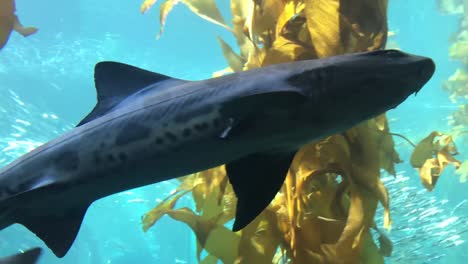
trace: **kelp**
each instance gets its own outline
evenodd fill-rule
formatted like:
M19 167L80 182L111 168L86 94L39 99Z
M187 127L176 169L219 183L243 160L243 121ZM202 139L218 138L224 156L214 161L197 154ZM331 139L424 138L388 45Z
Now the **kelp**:
M384 228L390 229L391 223L389 194L380 178L382 170L394 175L396 163L400 162L385 114L359 124L347 131L307 145L299 150L292 163L284 184L272 202L256 219L240 232L234 233L225 227L234 218L236 198L222 166L181 178L179 187L176 191L143 217L143 226L145 231L152 227L163 214L185 223L193 230L197 239L199 262L204 263L215 263L218 259L225 263L384 263L384 257L390 256L393 249L392 241L374 223L376 209L379 203L384 207ZM219 44L229 67L214 73L214 76L247 70L272 64L299 60L321 58L345 53L368 51L385 47L388 33L387 26L387 0L231 0L232 25L228 25L220 18L214 1L179 0L196 14L231 31L235 37L239 53L218 36ZM452 156L456 154L456 149L450 136L435 132L416 146L411 159L412 165L420 170L426 188L432 190L443 169L450 163L461 166ZM186 208L174 209L174 203L189 192L195 202L195 209ZM160 22L163 27L170 8L179 1L167 0L161 4ZM146 11L155 1L144 1L141 11ZM372 228L378 233L378 246L371 233ZM200 254L203 248L209 255L201 261Z
M410 158L411 165L419 171L423 186L430 191L434 188L440 175L447 165L452 164L454 165L456 169L460 168L461 162L454 158L453 156L459 154L454 143L452 136L443 134L439 132L435 131L432 132L417 145Z
M0 3L0 50L4 47L8 40L12 31L16 31L25 37L29 36L37 32L38 29L34 27L24 27L21 23L19 19L15 14L16 9L15 8L15 0L2 0Z
M461 65L448 80L443 83L443 89L449 93L451 101L456 104L459 104L458 109L448 117L448 122L452 127L452 131L449 133L456 137L464 136L468 135L468 104L466 104L468 97L468 0L439 0L438 2L440 11L445 14L460 15L459 29L457 33L451 38L452 44L449 51L449 55L451 58L461 62ZM460 181L465 182L467 178L467 166L465 165L468 161L465 161L461 166L459 161L458 163L452 161L455 165L461 167L455 172L460 175ZM428 161L427 168L431 167L436 173L439 169L436 165L437 161L433 160ZM427 169L427 173L429 174L429 169ZM443 161L446 158L442 157Z

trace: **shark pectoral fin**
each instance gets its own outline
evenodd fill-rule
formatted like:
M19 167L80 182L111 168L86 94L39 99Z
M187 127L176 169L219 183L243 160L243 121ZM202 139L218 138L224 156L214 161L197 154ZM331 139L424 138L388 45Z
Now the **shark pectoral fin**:
M82 120L81 120L77 126L80 126L88 122L105 114L111 110L126 98L154 84L162 84L163 81L166 85L174 86L188 82L188 81L177 79L161 74L138 68L127 64L109 61L104 61L96 64L95 69L95 83L97 94L97 103L93 110ZM159 85L158 88L162 87L164 85Z
M295 152L290 153L277 153L273 154L261 153L252 154L230 163L226 165L226 171L235 193L238 199L236 213L236 217L232 231L237 231L243 228L256 218L269 204L273 199L281 187L283 183L295 154Z
M78 208L69 209L60 215L35 215L21 214L15 221L23 225L38 236L54 253L58 257L62 257L66 254L73 243L76 237L89 204L88 205Z
M33 264L37 263L38 259L42 253L42 249L37 247L28 250L23 253L19 253L2 259L0 259L0 264Z

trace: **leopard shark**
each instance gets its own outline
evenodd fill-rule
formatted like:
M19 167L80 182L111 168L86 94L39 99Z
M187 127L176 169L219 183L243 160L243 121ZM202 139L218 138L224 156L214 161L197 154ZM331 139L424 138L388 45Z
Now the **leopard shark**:
M398 106L409 96L419 91L431 78L435 70L435 64L430 58L417 56L394 49L342 55L321 59L284 63L199 81L187 81L152 72L122 63L107 61L96 64L94 77L97 94L97 105L73 130L33 150L0 170L0 230L16 223L22 224L39 237L59 257L63 257L74 242L88 207L96 200L126 190L159 182L209 169L224 164L227 176L237 197L236 214L232 230L241 230L260 214L269 204L281 187L296 152L304 145L343 131Z

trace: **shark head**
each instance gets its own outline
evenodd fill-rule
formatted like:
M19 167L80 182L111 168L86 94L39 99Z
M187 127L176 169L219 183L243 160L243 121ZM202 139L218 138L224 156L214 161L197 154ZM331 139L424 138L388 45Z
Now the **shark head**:
M338 56L322 60L320 64L303 62L287 80L289 84L301 89L302 93L307 94L309 99L305 105L306 119L316 127L333 128L329 133L334 133L350 127L360 122L376 116L396 107L410 95L419 91L432 76L435 70L434 62L429 58L412 55L396 50L381 50L377 51Z

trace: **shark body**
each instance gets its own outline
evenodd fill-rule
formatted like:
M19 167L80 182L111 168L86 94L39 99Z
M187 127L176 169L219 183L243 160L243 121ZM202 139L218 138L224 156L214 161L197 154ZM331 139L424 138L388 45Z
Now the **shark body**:
M436 67L431 59L392 50L338 56L325 59L281 64L201 81L184 81L116 62L100 62L95 67L95 79L98 101L92 112L71 131L21 157L0 171L0 229L15 223L21 223L42 239L58 257L64 256L74 241L87 208L93 201L118 192L174 178L226 164L226 171L238 199L236 218L233 229L237 231L254 219L272 200L282 184L296 151L305 144L345 130L360 122L379 115L403 102L409 95L418 91L431 77Z

